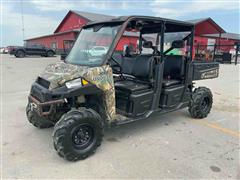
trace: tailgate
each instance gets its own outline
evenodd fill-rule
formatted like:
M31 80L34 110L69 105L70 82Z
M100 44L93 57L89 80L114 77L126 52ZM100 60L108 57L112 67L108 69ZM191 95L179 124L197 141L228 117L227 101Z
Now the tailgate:
M217 62L193 62L193 80L199 80L208 79L217 78L219 74L219 63Z

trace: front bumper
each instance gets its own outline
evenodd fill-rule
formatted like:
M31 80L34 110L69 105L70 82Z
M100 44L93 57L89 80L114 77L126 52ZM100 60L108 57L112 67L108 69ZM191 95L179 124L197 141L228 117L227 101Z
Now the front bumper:
M39 101L31 95L29 95L28 100L29 98L29 102L31 109L32 110L36 111L40 116L46 116L54 112L55 111L57 106L62 104L65 103L64 99L54 100L49 101L45 102L41 102Z
M101 90L94 85L88 85L78 88L69 89L65 86L60 87L53 90L49 90L48 85L46 82L37 80L39 82L34 82L32 85L29 97L28 98L31 109L38 113L41 116L45 116L64 111L69 110L69 107L71 107L74 98L80 96L84 95L97 94L102 92Z
M12 50L8 53L11 55L15 55L16 53L16 51L14 50Z

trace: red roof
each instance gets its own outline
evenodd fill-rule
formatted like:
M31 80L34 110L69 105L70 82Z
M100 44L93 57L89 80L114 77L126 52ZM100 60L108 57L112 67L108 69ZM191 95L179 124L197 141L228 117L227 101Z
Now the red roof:
M112 19L116 17L112 16L101 14L86 12L82 11L78 11L70 10L66 15L59 25L58 26L54 32L55 33L57 33L69 17L71 14L75 14L76 15L82 19L83 19L87 22L96 21L107 21Z
M75 29L73 30L62 32L60 32L52 34L41 36L40 36L33 38L25 39L24 41L32 40L42 38L53 36L58 35L65 34L73 32L78 32L81 30L79 29Z

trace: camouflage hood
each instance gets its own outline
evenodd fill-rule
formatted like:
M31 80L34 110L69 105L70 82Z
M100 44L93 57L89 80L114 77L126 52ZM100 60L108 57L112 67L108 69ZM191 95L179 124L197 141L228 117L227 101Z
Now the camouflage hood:
M61 86L64 85L65 82L81 77L89 68L85 66L80 66L69 64L68 64L61 62L62 63L51 64L47 66L43 72L39 76L44 79L49 81L50 82L50 86L49 89L53 89Z
M44 79L49 81L50 83L49 89L53 89L62 86L68 81L78 78L83 78L89 82L95 85L104 92L104 104L108 117L108 119L113 120L115 115L115 93L113 77L112 70L110 66L106 65L98 67L92 67L80 66L69 64L68 64L61 62L62 63L51 64L47 66L43 73L42 72L39 76Z

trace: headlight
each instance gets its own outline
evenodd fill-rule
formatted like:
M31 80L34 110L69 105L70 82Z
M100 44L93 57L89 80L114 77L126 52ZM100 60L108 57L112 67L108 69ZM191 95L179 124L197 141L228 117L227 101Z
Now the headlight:
M70 89L73 88L77 87L81 87L89 83L87 82L89 81L87 81L83 79L80 78L76 79L69 81L65 83L66 87Z

